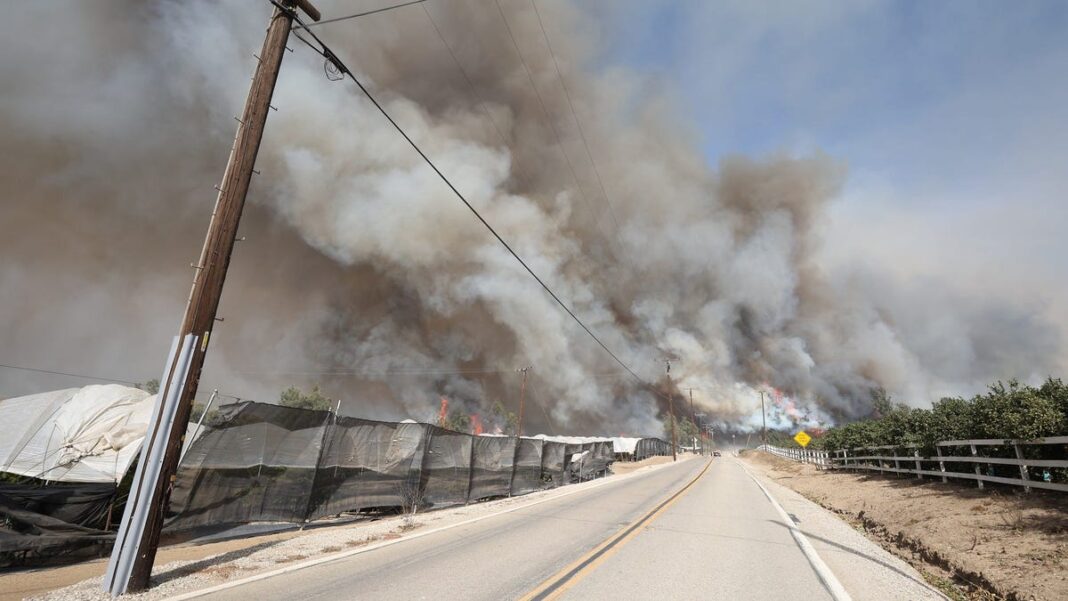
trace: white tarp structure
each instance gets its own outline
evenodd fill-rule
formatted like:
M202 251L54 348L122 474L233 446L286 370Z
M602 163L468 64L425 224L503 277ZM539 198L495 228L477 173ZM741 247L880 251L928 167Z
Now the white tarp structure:
M568 444L581 444L597 442L612 442L613 446L613 452L617 454L624 453L629 454L633 454L641 438L621 437L590 437L568 436L552 436L543 434L539 434L532 437L544 440L550 442L558 442Z
M4 433L0 438L0 471L53 481L74 482L119 482L140 451L156 397L138 389L114 384L74 388L0 400L0 420Z

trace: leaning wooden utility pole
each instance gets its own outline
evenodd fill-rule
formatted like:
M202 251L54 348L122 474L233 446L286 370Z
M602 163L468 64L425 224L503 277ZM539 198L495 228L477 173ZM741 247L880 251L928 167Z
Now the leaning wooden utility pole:
M671 423L672 451L673 462L677 460L677 444L676 431L675 416L673 408L673 395L670 376L670 360L666 360L666 370L668 383L669 407L669 412Z
M179 335L164 371L156 409L143 447L141 461L128 501L129 507L117 537L104 585L113 595L144 590L148 587L165 513L174 482L184 438L230 260L280 66L286 49L295 9L299 8L316 22L321 14L306 0L277 0L267 31L225 171L200 258L196 265L192 287Z
M527 381L528 371L533 368L530 365L517 370L518 372L522 372L523 376L521 387L521 394L519 403L517 423L517 429L516 436L521 438L522 434L524 411L525 389Z

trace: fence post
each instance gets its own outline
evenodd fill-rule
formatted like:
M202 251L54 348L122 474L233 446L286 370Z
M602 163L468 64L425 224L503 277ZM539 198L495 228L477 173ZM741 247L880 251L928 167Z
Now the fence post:
M944 475L946 471L942 455L941 447L935 446L937 456L939 457L939 470L943 473L942 478L943 483L948 483L948 478Z
M977 476L981 476L981 469L978 462L974 463L974 472ZM977 452L975 444L971 444L970 447L971 454L973 457L977 457ZM983 490L984 484L982 480L977 478L978 488Z
M900 464L897 453L898 448L894 448L892 451L894 458L894 468L900 470ZM902 475L898 472L895 476L899 477ZM881 459L879 463L882 463Z
M1031 487L1025 483L1029 481L1028 467L1021 463L1019 466L1021 477L1025 482L1024 488L1025 492L1030 493L1031 491ZM1024 458L1019 444L1014 442L1013 445L1017 459L1022 461Z
M919 449L914 449L913 454L915 461L915 465L917 472L917 478L922 480L923 476L921 472L922 468L920 458Z

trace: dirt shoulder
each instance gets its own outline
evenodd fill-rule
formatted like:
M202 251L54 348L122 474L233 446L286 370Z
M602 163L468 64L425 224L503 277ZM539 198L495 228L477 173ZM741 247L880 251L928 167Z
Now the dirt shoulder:
M619 462L613 463L612 468L613 474L620 475L625 474L651 466L672 463L672 458L669 456L654 456L641 461L633 462ZM694 456L689 454L683 454L680 459L692 458Z
M970 598L1050 601L1068 599L1068 494L970 488L966 484L942 483L939 479L856 474L838 471L824 471L760 452L747 452L741 457L765 476L847 518L873 538L918 567L956 581Z

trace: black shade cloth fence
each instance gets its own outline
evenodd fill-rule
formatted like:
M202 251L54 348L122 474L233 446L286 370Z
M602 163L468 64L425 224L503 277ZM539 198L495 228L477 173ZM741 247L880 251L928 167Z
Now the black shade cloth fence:
M258 521L302 522L354 511L385 507L420 508L461 504L493 497L523 494L605 474L615 457L612 442L565 444L540 439L499 436L474 436L415 422L392 423L337 416L330 412L291 408L252 401L221 407L181 461L171 499L169 528L175 530L199 526ZM655 454L658 449L648 445L641 453Z
M96 555L106 549L115 536L101 529L106 525L108 511L116 490L115 484L81 483L55 483L46 487L35 484L0 483L0 566L24 563L37 563L62 556L79 557Z

